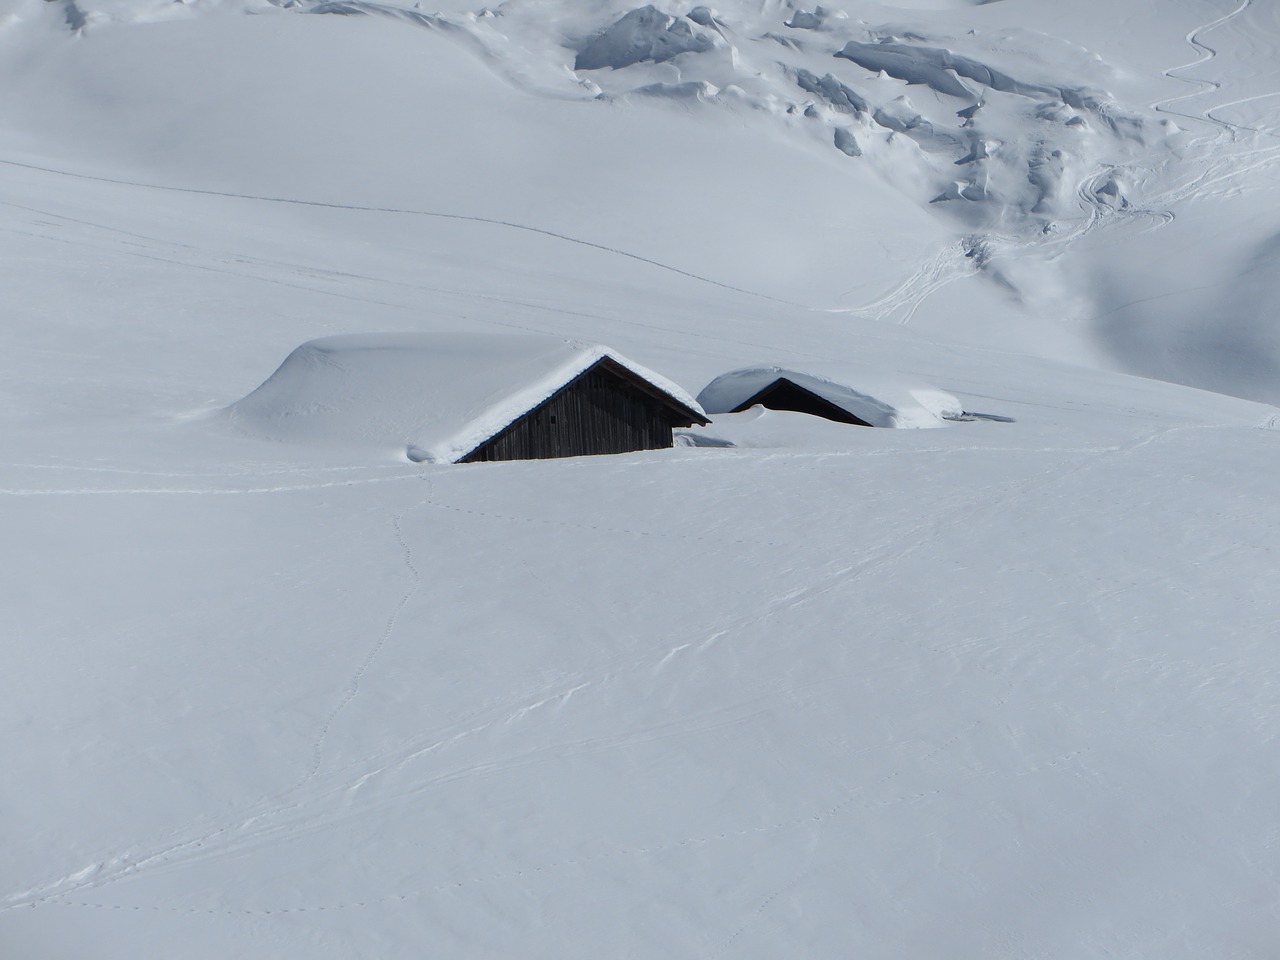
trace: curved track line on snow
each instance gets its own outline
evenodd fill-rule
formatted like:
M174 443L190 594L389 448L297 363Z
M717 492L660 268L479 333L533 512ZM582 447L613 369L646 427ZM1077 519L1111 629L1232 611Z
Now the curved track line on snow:
M107 904L83 899L86 894L153 867L181 865L236 853L258 846L281 833L295 833L301 825L282 817L357 785L389 768L402 766L440 747L511 720L553 701L566 702L571 695L603 679L576 677L569 688L541 694L513 711L510 703L479 725L424 747L406 744L386 755L365 758L341 770L351 775L370 761L383 765L290 803L278 803L318 775L318 763L299 784L279 794L262 797L252 805L271 804L271 809L247 810L234 820L135 857L121 856L110 858L91 872L85 870L13 896L0 912L15 908L54 905L101 909L130 909L174 913L261 915L347 909L419 898L456 888L516 878L618 856L636 856L819 823L836 817L857 803L878 808L899 803L926 801L944 792L945 786L877 799L875 788L890 784L899 775L896 771L871 784L863 784L811 813L769 824L655 844L613 848L606 851L485 876L465 877L408 893L372 898L368 901L276 909L215 909ZM686 650L703 652L739 629L789 613L833 591L856 583L869 573L879 573L933 540L939 532L1005 508L1009 500L1026 496L1115 457L1129 455L1180 431L1216 428L1215 424L1181 424L1150 432L1119 446L1058 451L1086 454L1084 458L1020 482L996 500L983 500L957 516L935 517L912 528L904 539L900 536L864 551L854 562L832 571L810 586L785 591L698 640L680 644L655 662L652 652L620 659L615 665L629 671L648 666L656 670ZM529 753L444 772L389 800L403 800L462 776L505 769L540 761ZM421 582L399 524L401 513L393 526L415 582L393 612L383 637L356 674L356 686L388 638L399 615ZM652 729L625 733L617 737L553 745L556 751L569 746L587 750L629 745L656 734ZM1032 774L1078 757L1080 750L1038 764L1017 775ZM916 759L930 762L968 734L964 731ZM323 829L333 821L323 816L304 819L302 829ZM235 841L208 848L209 843L236 833ZM676 737L687 730L677 729L656 735ZM329 722L355 695L350 692ZM765 696L784 694L788 690L771 690Z
M402 520L411 507L394 516L392 523L393 533L402 553L402 562L411 575L411 582L389 616L381 635L346 686L343 696L324 721L312 748L313 756L308 770L293 786L274 794L261 796L251 802L236 819L218 825L206 824L197 835L180 840L175 837L166 845L132 857L125 855L115 857L47 884L10 897L9 902L0 908L0 913L18 907L65 901L66 897L132 877L153 866L177 862L186 862L199 856L211 842L223 840L223 848L230 846L222 839L235 832L242 832L256 824L304 806L313 798L304 797L291 803L285 801L316 778L322 764L325 744L334 723L343 711L358 695L361 682L394 633L402 612L421 587L422 576L413 559L413 552L403 534Z
M574 694L598 682L608 682L617 668L630 672L653 664L652 654L622 656L605 666L604 676L587 679L578 676L525 695L497 709L473 711L426 738L415 738L384 754L362 758L321 776L324 742L338 715L355 699L364 676L391 637L405 607L421 587L422 579L401 526L407 509L394 518L392 527L413 581L395 607L382 634L349 683L345 695L326 720L315 743L310 768L293 787L249 801L231 821L198 821L171 833L169 839L142 852L112 855L70 874L10 896L0 911L53 904L126 910L123 906L70 900L157 868L178 866L226 855L297 827L296 821L282 818L350 789L389 769L394 769L500 724L518 720L549 704L567 702ZM564 523L572 527L663 538L709 540L705 538ZM417 474L389 479L424 479L429 492L417 506L444 506L433 499L433 486L428 478ZM430 780L416 793L463 774L455 771ZM327 784L319 791L298 797L299 790L319 779ZM560 521L504 516L497 519L556 524ZM501 769L524 761L521 757L483 769ZM359 484L361 480L315 485L296 489ZM228 914L270 914L270 910L227 911ZM489 517L496 516L458 508L457 512ZM169 912L207 912L138 907ZM468 720L484 718L478 725L466 726ZM632 742L634 734L622 737L620 743ZM311 821L322 825L329 821L312 817Z
M628 259L719 288L773 302L808 309L805 305L726 283L612 246L578 238L540 227L495 218L407 208L351 204L296 198L239 193L200 188L155 184L79 173L1 158L0 164L63 177L122 186L201 196L348 211L390 214L468 222L502 227L534 234L593 249Z
M1272 92L1245 97L1216 105L1208 110L1205 115L1217 122L1226 123L1213 116L1214 112L1244 104L1272 98L1280 97L1280 91ZM1280 133L1275 132L1258 127L1239 124L1233 124L1234 129L1241 129L1275 138L1280 138Z
M264 915L354 909L420 898L463 887L515 879L617 857L636 857L819 824L840 816L856 805L872 808L927 801L945 792L954 782L909 792L877 796L878 788L892 785L900 771L858 786L801 815L744 828L655 843L612 847L597 853L528 865L506 872L451 879L426 888L359 901L284 908L180 908L102 903L85 895L151 868L179 866L240 853L260 846L279 835L326 828L334 823L333 814L294 819L281 818L348 789L391 767L400 767L442 746L525 715L550 701L564 702L576 692L602 680L577 677L571 687L542 695L513 711L510 703L479 725L406 753L405 745L388 755L366 758L343 769L343 775L360 775L284 804L278 803L318 775L318 763L298 785L272 797L261 797L255 804L275 804L269 809L247 810L234 820L138 856L111 858L91 873L84 870L12 897L0 912L21 907L62 906L110 910L128 909L180 914ZM685 650L704 651L739 629L787 614L835 590L850 587L869 573L885 574L886 569L931 541L941 531L1004 508L1010 497L1022 497L1115 456L1131 454L1179 430L1210 428L1214 425L1181 425L1151 432L1118 447L1076 450L1087 457L1028 480L995 501L984 500L958 516L936 517L911 529L905 538L897 537L866 550L852 563L827 573L819 582L782 593L701 638L680 645L655 662L652 651L618 661L624 669L659 668ZM504 770L541 761L536 750L445 771L383 802L399 802L461 777ZM638 730L608 738L553 745L550 749L606 749L689 732L682 727L672 730ZM356 685L389 637L399 615L421 581L398 524L395 534L416 581L392 614L383 637L356 675ZM975 721L968 728L915 758L924 764L945 753L982 721ZM1082 750L1040 762L1015 775L1031 775L1076 758ZM690 728L698 731L741 720L701 717L716 723ZM789 690L768 690L765 697L787 694ZM380 767L358 770L371 760Z
M885 322L894 314L901 311L897 324L904 325L909 323L926 300L939 290L953 282L974 275L973 259L966 250L966 241L948 241L943 244L910 275L877 299L861 307L853 308L826 308L828 313L842 314L878 322Z
M226 265L240 265L287 272L300 277L337 283L356 281L426 293L503 304L565 316L602 321L708 341L754 347L776 352L776 346L725 336L640 321L619 316L605 316L524 298L421 283L413 283L301 263L293 263L244 254L208 254L214 263L200 263L137 250L126 250L119 254L190 269L230 276L359 303L367 303L403 310L418 310L412 302L394 302L332 290L288 279L247 272L243 269L229 269ZM160 247L167 246L200 253L202 249L193 245L132 232L35 208L0 200L0 206L15 208L58 220L135 238ZM544 328L486 317L474 321L487 325L541 334L555 333ZM68 238L22 231L23 236L35 236L53 242L90 249L98 249L92 244ZM800 309L815 309L792 303Z
M1195 68L1216 58L1217 50L1200 41L1200 36L1240 16L1252 5L1253 0L1241 0L1237 7L1228 13L1196 28L1186 35L1186 42L1199 52L1198 58L1192 62L1162 70L1164 76L1180 82L1196 85L1199 89L1186 94L1157 101L1150 105L1157 112L1215 125L1228 134L1233 141L1236 137L1237 128L1212 116L1212 107L1197 115L1170 109L1171 105L1210 93L1221 88L1221 84L1214 81L1178 76L1180 72Z
M392 521L393 533L403 555L403 564L410 574L411 582L388 618L381 635L348 683L343 696L325 720L313 745L313 757L309 768L302 778L282 796L286 796L310 783L316 776L323 762L324 750L331 729L341 713L353 702L359 693L361 682L394 633L402 612L421 587L422 577L413 559L413 552L403 536L402 522L407 510L395 516Z
M1110 223L1131 223L1146 216L1153 223L1144 233L1166 226L1177 218L1168 205L1202 194L1203 188L1224 179L1236 177L1239 173L1273 163L1276 157L1268 156L1247 166L1237 166L1239 158L1271 151L1254 151L1231 158L1226 174L1218 176L1204 171L1189 182L1181 183L1145 200L1143 206L1111 207L1096 193L1101 181L1115 172L1110 168L1097 169L1079 181L1075 189L1078 202L1087 217L1064 234L1043 245L1050 260L1056 260L1077 241ZM1225 140L1237 142L1241 130L1254 130L1224 121L1214 115L1214 111L1224 107L1280 94L1266 94L1208 108L1196 115L1173 109L1173 105L1219 90L1223 85L1216 81L1178 75L1214 60L1219 52L1204 42L1201 36L1244 14L1253 4L1253 0L1240 0L1231 11L1191 30L1184 38L1199 54L1194 61L1162 70L1162 74L1170 79L1196 86L1196 91L1155 101L1149 105L1155 112L1211 125L1217 129L1216 135L1198 139L1195 144L1212 146ZM1220 170L1224 165L1220 160L1210 159L1210 171Z
M979 773L957 780L952 776L934 787L902 793L893 788L898 771L862 785L833 804L828 801L808 812L776 819L777 814L754 826L707 830L699 835L609 845L590 853L527 864L504 871L459 876L404 892L393 892L357 900L285 907L174 907L157 904L123 904L84 899L97 885L33 900L21 906L59 906L85 909L142 911L172 915L270 916L274 914L309 913L363 909L417 900L460 889L516 880L526 883L540 875L624 858L631 859L703 849L794 829L816 829L856 806L874 813L903 804L927 802L958 786L992 777L990 773ZM1023 769L1003 773L1005 779L1056 772L1086 753L1088 747L1046 757L1039 757ZM928 763L977 729L981 723L976 721L945 742L916 757L917 762ZM878 787L890 786L889 795L874 796ZM225 853L243 853L248 848L240 846Z
M255 495L294 492L395 482L418 479L420 475L415 473L391 477L380 477L322 482L322 483L240 488L190 488L168 487L144 488L0 488L0 496L98 496L121 495Z

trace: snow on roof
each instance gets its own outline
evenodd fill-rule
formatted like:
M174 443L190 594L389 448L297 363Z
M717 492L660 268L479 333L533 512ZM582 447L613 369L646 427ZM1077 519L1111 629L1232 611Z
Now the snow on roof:
M700 417L702 412L696 401L677 385L601 346L553 337L526 335L388 333L333 336L310 341L296 348L261 386L226 409L230 420L248 433L272 439L411 451L414 460L454 463L603 358L611 360Z
M958 415L963 411L959 400L950 394L914 378L892 372L863 370L845 365L819 363L798 367L761 366L738 369L716 377L698 396L698 402L711 414L730 412L779 379L785 378L875 427L922 428L944 426L942 417Z

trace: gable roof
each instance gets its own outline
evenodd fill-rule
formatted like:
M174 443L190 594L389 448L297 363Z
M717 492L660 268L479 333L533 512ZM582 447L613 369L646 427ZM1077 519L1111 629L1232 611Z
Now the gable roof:
M793 367L767 365L738 369L719 376L704 388L696 399L711 414L731 412L780 379L784 379L874 427L919 428L944 426L943 417L960 415L962 406L956 397L928 384L893 372L864 370L844 364L816 363Z
M413 447L413 459L454 463L593 366L608 360L610 369L694 422L707 422L698 403L676 384L600 345L539 335L386 333L326 337L299 345L261 386L226 410L229 419L244 431L267 438L403 451Z

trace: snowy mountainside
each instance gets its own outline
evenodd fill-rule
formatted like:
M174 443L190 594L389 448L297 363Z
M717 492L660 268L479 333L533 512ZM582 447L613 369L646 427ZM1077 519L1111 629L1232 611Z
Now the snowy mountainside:
M566 99L614 99L641 95L716 103L774 115L790 134L824 141L850 155L873 154L876 166L918 201L968 200L961 217L979 224L1046 230L1058 214L1079 217L1074 184L1088 175L1129 162L1145 147L1157 147L1178 129L1154 112L1116 101L1103 87L1117 72L1086 49L1039 34L933 25L934 11L912 24L870 22L819 6L815 12L782 4L744 5L721 11L685 2L668 12L651 5L628 9L624 3L560 4L515 0L478 11L426 14L421 9L358 0L282 3L288 11L327 15L369 15L439 31L480 52L493 68L525 90ZM99 22L153 18L152 9L105 4L67 17L85 29ZM1106 177L1086 191L1085 200L1113 205L1126 203L1121 182Z
M0 958L311 958L886 957L1144 956L1273 960L1277 945L1277 593L1276 406L1277 187L1280 21L1260 0L928 0L883 4L555 2L319 3L0 0L0 497L5 856L0 859ZM966 410L1004 417L916 430L865 429L763 408L716 416L672 451L466 466L411 462L404 447L249 435L221 412L259 387L297 346L324 336L525 333L603 343L695 394L731 369L777 367L937 388ZM423 395L373 374L409 410Z
M723 282L851 316L921 325L934 334L980 344L996 336L1022 349L1271 400L1280 351L1272 326L1231 300L1240 282L1273 290L1277 273L1265 224L1238 232L1220 255L1180 261L1181 252L1218 219L1237 224L1249 214L1215 210L1242 190L1270 192L1280 154L1266 118L1278 83L1266 47L1274 26L1265 4L1076 4L1068 15L1044 1L807 8L783 2L731 5L510 2L494 6L337 2L164 4L79 0L68 6L13 1L6 34L17 49L45 48L6 81L19 94L5 107L19 148L28 137L72 157L79 142L149 184L182 167L182 186L360 205L448 210L431 184L469 181L467 215L515 219L651 257L684 238L677 259ZM1148 274L1173 263L1209 294L1152 308ZM519 108L442 50L441 41L526 95ZM806 196L792 216L760 207L762 181ZM647 141L682 145L660 160L616 130L618 115ZM963 316L929 301L942 291L981 300ZM552 170L568 163L584 178L579 196L565 195ZM215 69L220 41L240 50L235 78ZM540 204L503 188L529 177L547 187ZM875 245L906 237L882 264L868 270ZM293 17L334 21L332 30L264 22ZM230 149L245 138L261 143L264 163ZM451 94L428 106L421 95L440 82ZM1133 247L1117 273L1110 243ZM96 88L91 112L78 117L88 88ZM137 66L126 75L111 70L122 56ZM309 36L284 48L265 37ZM589 216L574 216L588 193L594 198ZM749 152L777 159L743 166ZM715 150L698 148L712 130ZM732 246L736 257L707 256Z

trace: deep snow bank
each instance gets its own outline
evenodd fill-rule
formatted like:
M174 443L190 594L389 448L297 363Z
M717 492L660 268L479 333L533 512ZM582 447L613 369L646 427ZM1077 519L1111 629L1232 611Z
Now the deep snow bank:
M698 401L708 413L729 413L745 403L762 390L780 379L785 379L875 427L890 428L927 428L945 426L943 417L958 417L962 412L960 401L950 394L917 380L887 371L861 370L841 364L813 364L800 368L773 366L750 367L732 371L716 378L699 393Z
M305 343L294 350L264 384L226 409L226 417L244 432L274 440L382 452L394 458L453 463L601 359L610 358L696 411L701 409L679 386L601 346L550 337L503 335L389 333L333 336Z

